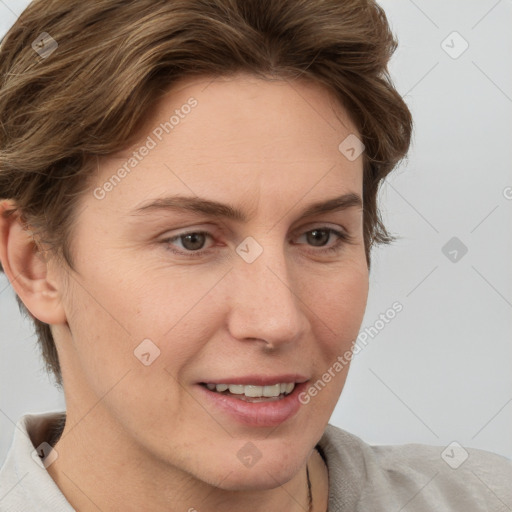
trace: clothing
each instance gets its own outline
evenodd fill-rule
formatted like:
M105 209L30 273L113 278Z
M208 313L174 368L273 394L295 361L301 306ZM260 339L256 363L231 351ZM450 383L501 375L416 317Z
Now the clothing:
M502 456L475 449L467 449L468 458L464 460L467 451L456 446L448 448L412 444L396 446L370 446L357 437L332 425L328 425L317 447L327 464L329 475L329 512L431 512L459 511L464 512L510 512L512 508L512 462ZM55 423L63 419L63 412L25 414L18 421L12 444L0 473L0 512L74 512L35 452L41 443L50 441Z

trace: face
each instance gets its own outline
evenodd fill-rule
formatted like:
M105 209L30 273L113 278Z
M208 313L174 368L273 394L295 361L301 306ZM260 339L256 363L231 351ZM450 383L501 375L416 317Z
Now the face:
M77 272L69 277L61 301L68 322L55 328L63 372L68 414L77 421L95 405L94 413L75 428L84 428L92 418L109 428L100 430L104 440L115 431L115 442L142 460L178 470L226 489L257 489L288 481L302 467L323 432L345 383L347 368L334 365L356 339L367 301L368 277L363 238L362 195L362 157L350 161L337 148L348 135L358 133L344 110L322 86L304 82L267 81L240 75L229 78L188 80L164 95L142 128L140 141L129 150L101 159L91 192L82 198L71 245ZM310 211L312 206L343 196L336 209ZM317 393L307 393L316 384Z

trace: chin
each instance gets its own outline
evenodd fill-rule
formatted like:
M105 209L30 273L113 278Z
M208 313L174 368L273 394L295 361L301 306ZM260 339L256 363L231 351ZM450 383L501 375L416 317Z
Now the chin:
M302 460L292 467L281 464L272 464L268 463L264 464L260 462L251 468L233 466L223 473L216 472L216 479L211 483L222 489L232 491L258 491L272 489L276 488L285 484L293 478L300 469L303 463Z

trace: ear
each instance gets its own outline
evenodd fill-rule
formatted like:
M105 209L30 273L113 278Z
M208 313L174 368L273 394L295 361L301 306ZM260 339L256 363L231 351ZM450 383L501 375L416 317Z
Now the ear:
M6 216L7 211L16 209L15 203L10 200L2 200L0 204L0 259L3 268L14 290L32 315L39 320L47 324L60 324L66 322L66 316L60 300L61 296L58 281L49 274L47 261L35 241L30 231L21 219L18 211Z

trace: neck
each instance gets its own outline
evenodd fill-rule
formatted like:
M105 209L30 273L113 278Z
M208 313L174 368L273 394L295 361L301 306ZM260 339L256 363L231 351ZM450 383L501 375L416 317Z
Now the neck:
M322 455L315 448L308 462L311 484L312 503L313 505L312 512L325 512L328 510L329 488L329 479L328 470Z
M309 501L305 463L291 480L280 486L276 479L276 487L272 489L242 491L221 489L222 479L217 483L209 483L199 480L162 460L156 459L143 452L140 446L126 438L122 430L110 421L100 405L83 418L77 416L78 421L69 413L62 434L55 445L59 457L47 470L72 506L82 512L94 511L113 512L122 507L125 512L148 510L166 512L174 510L213 512L221 509L226 512L243 510L260 511L309 511ZM317 451L313 450L308 461L314 512L324 512L327 507L327 475L324 463Z

